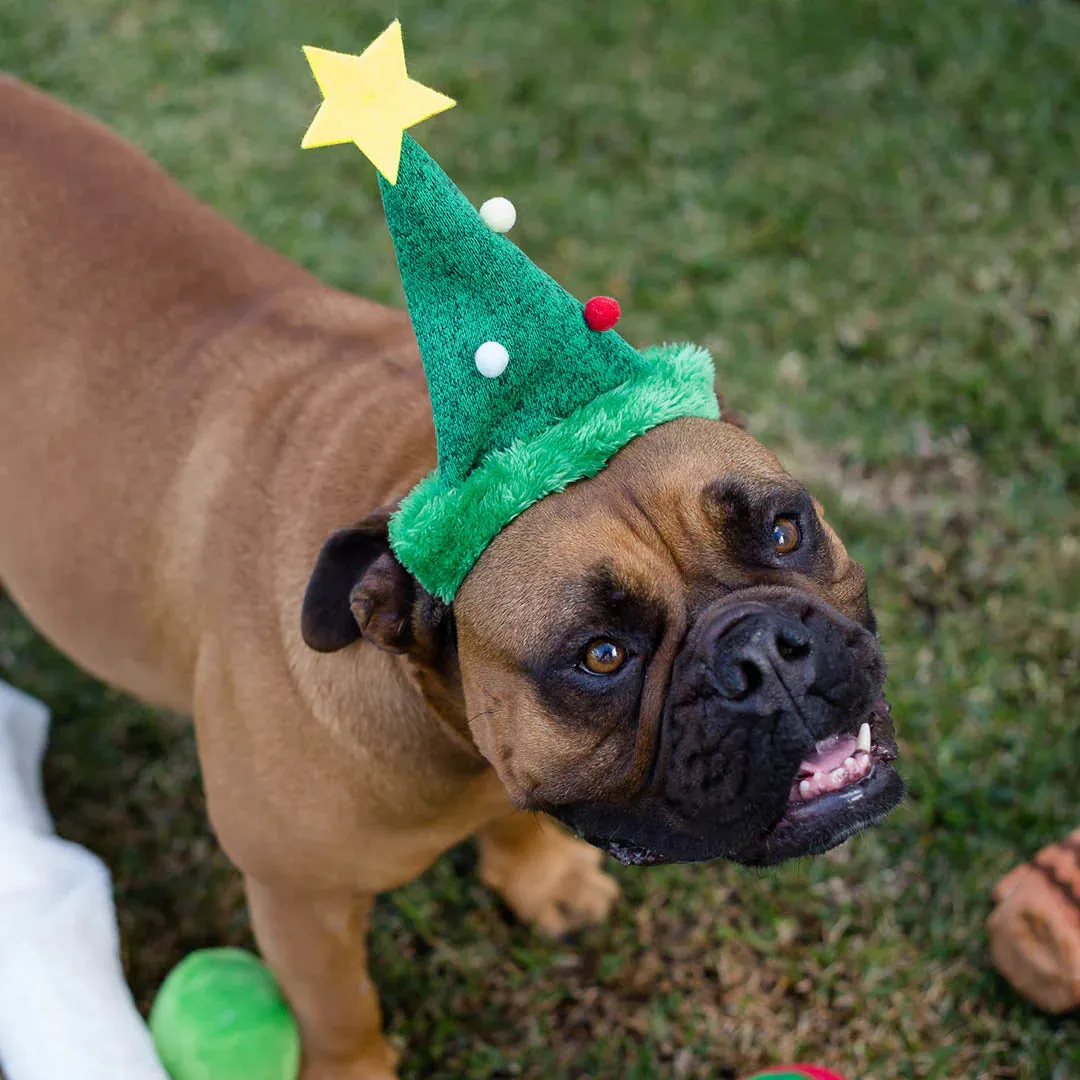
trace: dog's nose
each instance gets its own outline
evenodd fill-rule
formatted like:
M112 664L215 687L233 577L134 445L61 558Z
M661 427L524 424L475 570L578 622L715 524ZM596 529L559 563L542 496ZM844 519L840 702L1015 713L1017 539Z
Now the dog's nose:
M717 638L714 656L714 682L719 695L732 702L756 702L780 693L797 697L811 686L814 680L813 635L809 628L797 619L775 611L754 613L744 618Z

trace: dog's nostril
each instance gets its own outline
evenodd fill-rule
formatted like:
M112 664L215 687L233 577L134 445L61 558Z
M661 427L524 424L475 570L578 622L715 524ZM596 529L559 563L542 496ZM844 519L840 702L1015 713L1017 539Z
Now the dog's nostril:
M796 662L806 659L812 651L811 639L807 636L793 634L785 631L779 631L776 638L776 649L782 660L789 662Z
M742 701L756 692L762 686L763 678L761 669L753 661L745 659L732 659L731 661L721 664L716 673L716 688L721 696L731 701Z
M803 624L779 613L767 612L741 620L722 633L713 645L713 685L720 696L732 702L749 703L775 695L804 691L814 676L813 649L813 632Z
M744 687L743 696L747 696L753 693L761 687L762 683L762 673L760 668L754 663L750 661L744 661L739 665L743 680Z

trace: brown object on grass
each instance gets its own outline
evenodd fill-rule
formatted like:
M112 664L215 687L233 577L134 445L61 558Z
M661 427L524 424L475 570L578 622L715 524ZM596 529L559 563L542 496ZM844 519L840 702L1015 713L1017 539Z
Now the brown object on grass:
M992 892L997 906L988 919L991 954L996 967L1022 995L1047 1012L1062 1013L1080 1006L1080 828L1064 839L1042 849L1030 862L1020 865L1004 877Z

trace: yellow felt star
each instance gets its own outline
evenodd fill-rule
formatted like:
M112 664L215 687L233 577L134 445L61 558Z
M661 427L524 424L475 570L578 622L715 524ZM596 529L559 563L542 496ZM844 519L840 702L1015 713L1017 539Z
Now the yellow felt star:
M305 45L304 52L325 98L300 144L304 149L353 141L392 185L397 181L402 136L405 129L455 105L452 99L409 78L406 68L400 23L395 21L358 56L340 53Z

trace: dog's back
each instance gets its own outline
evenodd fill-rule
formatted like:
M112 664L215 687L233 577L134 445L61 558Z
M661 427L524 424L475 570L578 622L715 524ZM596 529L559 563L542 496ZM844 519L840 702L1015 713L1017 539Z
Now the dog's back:
M303 500L304 489L320 482L309 459L306 476L299 400L317 432L321 406L310 402L328 382L308 369L342 372L338 354L348 349L353 389L364 380L364 354L415 349L403 315L329 289L292 263L252 240L181 190L155 165L104 127L15 80L0 77L0 419L0 581L46 635L90 671L142 697L186 709L213 568L206 551L210 530L230 526L215 519L214 500L229 499L236 529L273 528L270 509L234 506L237 498ZM349 521L314 521L313 551L328 530ZM291 436L297 443L294 463L282 462L281 444ZM424 385L417 363L412 395L424 410ZM237 552L221 541L214 555L235 563ZM350 390L337 386L337 409Z

